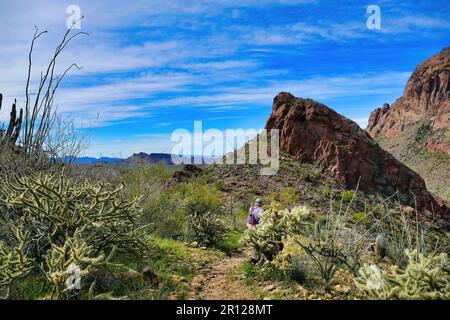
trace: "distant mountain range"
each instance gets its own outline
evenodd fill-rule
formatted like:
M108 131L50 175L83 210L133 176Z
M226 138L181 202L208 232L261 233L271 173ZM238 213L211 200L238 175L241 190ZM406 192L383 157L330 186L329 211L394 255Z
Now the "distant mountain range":
M116 164L127 160L125 159L117 158L103 157L99 158L89 157L79 157L74 159L70 158L66 158L66 160L72 160L72 162L82 165L105 164Z
M74 159L70 158L66 158L66 160L71 160L71 162L81 165L97 165L101 164L116 165L123 165L123 166L139 164L139 163L152 164L156 164L162 162L168 165L176 165L173 161L173 157L177 157L181 159L188 160L192 163L196 163L200 162L204 163L213 158L208 158L200 156L182 157L170 154L162 153L153 153L149 154L142 152L133 155L127 158L102 157L98 158L90 157L79 157Z

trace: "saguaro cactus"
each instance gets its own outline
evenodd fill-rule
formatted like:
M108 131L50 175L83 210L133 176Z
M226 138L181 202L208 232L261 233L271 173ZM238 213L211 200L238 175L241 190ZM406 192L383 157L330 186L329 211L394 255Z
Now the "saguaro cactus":
M0 128L0 144L10 143L11 144L15 144L19 136L22 124L23 114L23 109L20 109L19 117L17 117L17 105L16 107L17 102L15 101L12 106L10 115L9 124L6 131L2 128ZM0 111L1 111L3 99L3 95L0 93Z

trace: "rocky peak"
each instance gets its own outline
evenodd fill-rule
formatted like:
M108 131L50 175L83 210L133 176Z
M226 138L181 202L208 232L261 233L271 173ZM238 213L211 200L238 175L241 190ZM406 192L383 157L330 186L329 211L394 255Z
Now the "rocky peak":
M432 194L427 191L424 180L417 174L396 159L389 153L378 146L366 131L362 130L356 123L340 115L326 106L313 100L297 98L288 93L283 92L275 97L272 112L266 124L266 129L279 129L281 147L291 155L302 161L318 163L333 177L346 188L351 189L359 188L364 191L374 191L386 194L394 194L397 190L406 201L416 201L418 209L423 212L427 210L440 214L445 220L450 222L450 209L440 200L434 198ZM379 113L389 112L390 107L386 105Z
M389 137L393 137L410 125L422 121L428 121L433 130L445 130L450 128L450 46L420 64L411 75L406 85L403 96L396 101L391 107L378 108L371 114L367 130L372 137L383 135Z
M426 113L431 116L436 115L439 111L441 103L447 102L450 98L450 47L448 47L419 65L413 73L408 81L404 91L403 99L408 102L418 106L421 111Z

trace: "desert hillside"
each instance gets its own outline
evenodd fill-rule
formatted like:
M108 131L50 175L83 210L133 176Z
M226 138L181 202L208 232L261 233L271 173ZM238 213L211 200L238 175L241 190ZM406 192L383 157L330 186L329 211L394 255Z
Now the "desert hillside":
M369 133L381 146L418 173L424 178L430 191L445 199L450 200L450 81L450 48L446 48L420 64L413 73L407 83L403 95L393 105L386 104L372 112L367 129Z

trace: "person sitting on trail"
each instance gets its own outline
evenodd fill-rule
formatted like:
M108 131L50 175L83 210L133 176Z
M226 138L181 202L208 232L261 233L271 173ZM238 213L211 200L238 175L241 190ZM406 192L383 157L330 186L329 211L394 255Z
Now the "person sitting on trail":
M256 228L256 227L260 222L260 214L265 210L261 207L263 206L263 202L262 199L257 198L254 205L250 207L249 212L248 220L248 224L252 227Z

